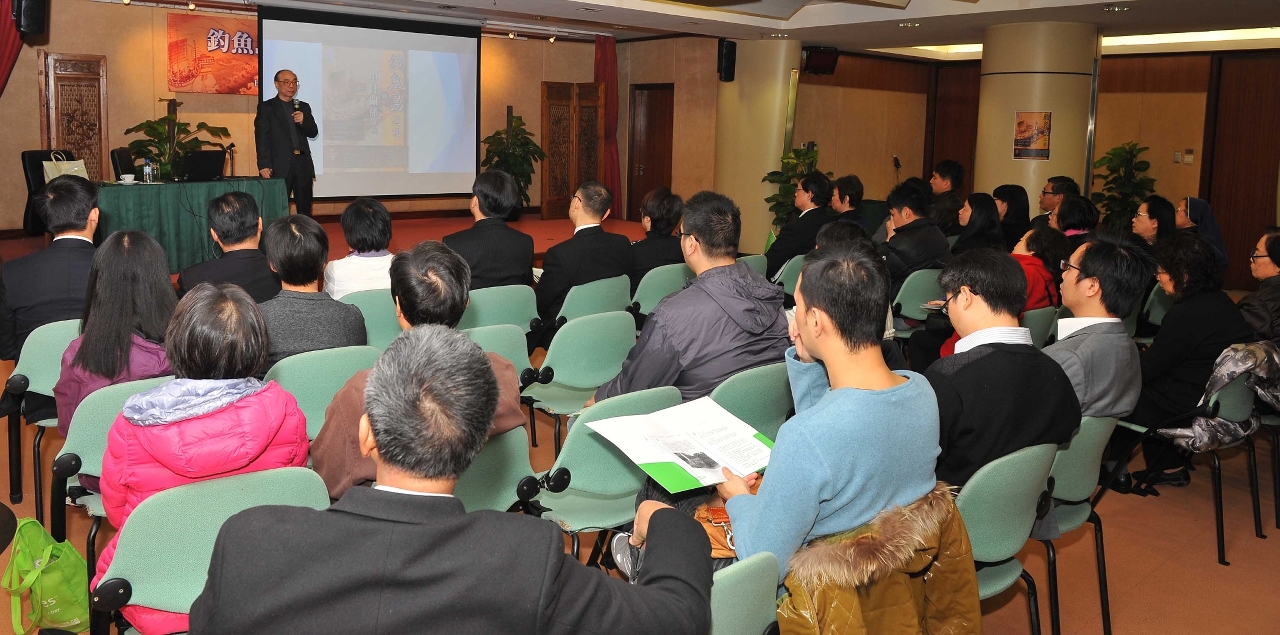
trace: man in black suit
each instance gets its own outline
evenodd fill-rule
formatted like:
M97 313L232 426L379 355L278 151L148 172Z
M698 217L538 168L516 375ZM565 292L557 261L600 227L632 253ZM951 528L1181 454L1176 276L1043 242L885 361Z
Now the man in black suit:
M935 168L929 181L931 192L931 200L929 214L946 236L958 236L961 232L962 228L959 222L959 213L965 202L957 192L963 185L965 169L958 162L951 160L943 160Z
M443 242L461 256L471 268L471 290L506 285L533 285L533 239L528 235L507 226L505 216L519 204L519 193L513 177L503 171L490 170L478 175L473 185L470 210L475 222L471 228L445 236Z
M823 225L836 219L829 206L832 196L832 184L824 173L813 171L802 177L798 183L794 197L794 204L797 209L801 210L799 216L782 227L775 240L765 254L767 261L766 276L776 282L778 274L793 257L806 254L814 249L817 232Z
M293 194L297 213L311 216L312 189L315 171L307 139L318 136L318 128L308 103L294 99L299 87L297 76L290 70L279 70L273 78L278 94L276 98L260 101L254 122L258 168L262 178L285 178L287 190Z
M222 526L215 544L204 591L190 609L190 633L584 633L701 635L710 629L711 548L705 532L693 518L672 509L657 510L650 521L643 564L634 586L584 566L565 553L562 533L555 524L532 516L494 511L465 512L462 502L452 496L457 480L484 444L497 403L498 387L488 358L466 335L440 325L422 325L401 334L383 354L369 375L359 433L360 450L376 464L376 486L350 489L327 511L285 506L262 506L237 513Z
M570 289L575 286L631 273L633 269L633 258L630 241L624 236L605 232L600 225L610 213L613 199L608 189L600 182L590 181L581 185L570 202L569 215L575 227L574 237L547 250L544 260L544 271L536 289L537 307L544 329L530 333L530 350L538 346L548 346L555 332L554 323Z
M254 198L245 192L229 192L209 202L207 209L207 216L213 240L223 252L223 257L194 265L181 272L178 279L179 297L202 282L236 284L246 291L256 302L261 303L273 298L281 291L281 283L278 276L271 268L266 257L258 247L262 229L262 221Z

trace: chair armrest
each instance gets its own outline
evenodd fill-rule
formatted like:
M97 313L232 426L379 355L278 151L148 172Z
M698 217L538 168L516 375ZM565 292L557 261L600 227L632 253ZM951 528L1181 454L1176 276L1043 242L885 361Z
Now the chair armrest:
M5 385L5 392L11 394L20 396L28 390L30 383L29 379L24 375L15 373L9 377Z
M64 453L56 458L52 467L52 472L54 477L64 479L68 479L78 474L82 466L82 459L76 453Z
M127 580L119 578L112 578L101 582L90 594L90 605L93 610L107 613L121 609L128 604L132 594L131 584Z

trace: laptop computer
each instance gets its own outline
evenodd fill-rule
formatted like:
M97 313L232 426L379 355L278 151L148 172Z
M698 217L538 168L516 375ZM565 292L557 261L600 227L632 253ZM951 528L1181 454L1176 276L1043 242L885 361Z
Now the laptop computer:
M210 181L222 179L227 154L226 150L192 150L185 153L183 162L184 180L189 181Z

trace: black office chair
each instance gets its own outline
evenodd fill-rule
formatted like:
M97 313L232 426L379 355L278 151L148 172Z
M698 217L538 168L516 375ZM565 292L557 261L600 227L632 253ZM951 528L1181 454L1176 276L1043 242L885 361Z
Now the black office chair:
M68 161L75 160L73 153L68 150L30 150L21 152L21 159L28 192L23 224L23 228L26 233L33 236L45 233L48 230L33 205L33 198L45 185L43 162L52 160L52 154L57 151Z
M128 147L121 147L110 150L110 156L113 170L117 181L121 180L123 174L135 174L135 161Z

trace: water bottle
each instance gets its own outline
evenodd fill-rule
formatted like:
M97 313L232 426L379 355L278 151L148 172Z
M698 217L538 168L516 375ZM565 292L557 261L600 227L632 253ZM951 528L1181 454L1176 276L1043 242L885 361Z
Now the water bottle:
M144 183L152 183L154 178L153 175L153 169L149 158L144 160L143 173L143 179L142 179Z

